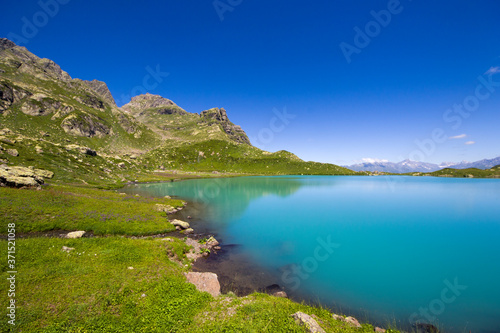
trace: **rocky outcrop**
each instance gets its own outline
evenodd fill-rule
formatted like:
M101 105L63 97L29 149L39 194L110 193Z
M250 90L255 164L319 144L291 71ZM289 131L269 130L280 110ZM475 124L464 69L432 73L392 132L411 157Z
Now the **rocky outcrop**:
M208 110L201 112L200 117L205 121L210 123L215 121L220 124L223 130L229 137L231 139L236 142L251 145L250 141L248 137L241 127L232 123L228 118L226 110L222 108L213 108Z
M12 48L16 46L16 44L9 40L5 38L0 38L0 51L4 51L2 50Z
M61 126L66 133L77 136L88 137L96 137L101 138L105 136L110 134L110 128L104 124L104 120L92 115L87 114L79 115L71 114L62 121Z
M129 103L121 107L121 109L135 116L139 116L143 114L146 110L153 109L154 112L158 114L187 114L187 112L178 106L172 101L160 96L147 93L145 94L133 97Z
M83 82L99 95L103 100L112 105L116 106L116 103L108 87L105 82L94 80L91 81L83 80Z
M291 315L299 325L305 326L305 327L309 332L314 333L326 333L324 329L310 316L309 315L299 311Z
M214 273L207 272L203 273L197 272L189 272L185 274L188 282L194 284L199 291L203 292L207 292L214 297L220 296L220 286L217 275Z
M23 89L13 86L9 84L0 82L0 115L5 111L13 104L20 101L27 96L31 95L31 93Z
M43 94L39 93L35 93L29 98L24 101L21 107L21 111L27 115L36 116L44 115L58 111L62 107L62 103L51 98Z
M220 250L219 242L213 237L211 237L204 242L200 240L196 240L188 237L185 241L186 245L192 247L193 251L186 254L189 260L195 261L202 257L205 257L211 254L213 251Z
M101 110L105 108L105 103L96 97L88 94L85 95L81 96L77 96L76 95L75 100L84 105L94 109L99 109Z
M43 58L38 61L38 66L46 73L58 80L65 81L69 81L72 79L71 78L68 73L62 70L60 66L53 61L49 59Z
M0 165L0 186L17 187L17 188L26 187L38 187L44 183L44 178L52 178L53 173L47 170L35 169L31 167L29 168L18 166L14 166Z
M88 155L91 156L97 156L97 152L94 150L88 147L80 146L74 144L70 144L65 146L66 150L70 151L71 150L75 150L82 154Z
M136 132L137 128L137 125L130 119L128 118L130 117L124 114L117 114L120 126L128 133L130 134Z

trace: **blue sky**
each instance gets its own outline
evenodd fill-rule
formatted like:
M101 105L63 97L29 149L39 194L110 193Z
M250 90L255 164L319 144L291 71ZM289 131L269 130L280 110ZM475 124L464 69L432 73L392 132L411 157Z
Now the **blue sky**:
M373 159L396 161L408 158L430 162L473 160L500 156L500 2L493 0L465 1L442 1L406 0L374 1L320 0L316 1L210 0L125 1L63 0L22 1L4 0L0 17L0 36L9 37L35 54L55 61L74 78L105 80L119 105L126 103L132 94L148 91L169 98L188 111L199 112L212 107L224 107L233 122L242 126L256 146L271 151L286 149L306 160L347 164Z

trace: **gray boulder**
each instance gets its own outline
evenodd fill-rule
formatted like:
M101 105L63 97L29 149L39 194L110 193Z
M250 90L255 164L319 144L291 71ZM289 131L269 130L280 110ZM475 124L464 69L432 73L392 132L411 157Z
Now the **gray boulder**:
M171 221L171 224L177 227L179 227L183 229L188 229L190 226L191 225L187 222L186 222L179 220L175 219Z
M310 316L300 311L293 314L292 315L292 316L299 325L305 326L308 331L312 333L326 333L324 329Z

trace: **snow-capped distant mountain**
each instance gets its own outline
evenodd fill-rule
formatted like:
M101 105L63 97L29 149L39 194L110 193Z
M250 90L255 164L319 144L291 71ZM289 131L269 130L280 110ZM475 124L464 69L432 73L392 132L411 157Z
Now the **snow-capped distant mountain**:
M482 169L488 169L500 164L500 156L492 159L485 159L478 161L474 162L470 162L464 161L453 165L450 167L457 169L475 168Z
M355 171L363 171L397 173L420 172L431 172L436 171L442 169L436 164L406 160L397 163L389 162L370 162L357 164L345 167Z
M389 162L368 162L346 166L348 168L355 171L363 171L397 173L420 172L431 172L447 168L464 169L469 168L488 169L500 164L500 157L492 159L485 159L474 162L463 161L458 163L450 162L445 162L438 164L429 163L406 160L397 163Z

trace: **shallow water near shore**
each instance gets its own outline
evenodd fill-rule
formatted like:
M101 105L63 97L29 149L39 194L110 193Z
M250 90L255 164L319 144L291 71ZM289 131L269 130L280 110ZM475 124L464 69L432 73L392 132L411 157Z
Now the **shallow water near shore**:
M221 261L244 257L250 267L238 274L255 274L256 284L269 282L282 285L292 298L315 302L356 315L361 320L385 326L390 322L404 328L415 322L431 323L449 332L500 332L500 181L493 179L459 179L420 177L277 176L190 180L179 182L138 185L128 188L127 192L159 196L177 196L192 202L196 230L211 231L226 244L235 244L234 258L230 258L231 248L223 248Z

